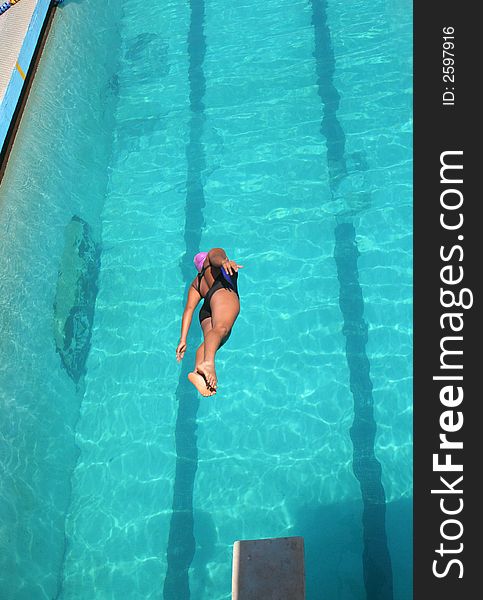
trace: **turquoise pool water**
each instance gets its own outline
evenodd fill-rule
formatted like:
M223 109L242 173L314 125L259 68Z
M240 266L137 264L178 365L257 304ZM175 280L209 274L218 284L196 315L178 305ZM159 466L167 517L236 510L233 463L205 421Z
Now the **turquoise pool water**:
M386 517L380 539L386 540L390 563L380 558L398 600L411 599L412 397L411 3L404 0L349 1L268 0L263 3L170 0L160 4L109 0L101 3L68 1L58 10L0 191L0 388L1 392L0 591L1 598L229 600L231 591L231 551L234 540L299 535L305 538L308 599L372 600L374 588L365 581L363 505L371 500L360 489L374 482L371 470L363 467L359 482L353 471L353 454L374 454L380 465ZM219 245L244 266L239 278L241 312L229 341L218 354L219 391L214 398L198 398L186 380L200 336L196 317L189 337L189 351L181 366L174 360L186 287L194 276L193 253ZM56 348L54 308L68 225L75 214L88 224L101 256L86 372L77 383L63 366ZM351 440L351 425L372 402L377 436L362 426Z

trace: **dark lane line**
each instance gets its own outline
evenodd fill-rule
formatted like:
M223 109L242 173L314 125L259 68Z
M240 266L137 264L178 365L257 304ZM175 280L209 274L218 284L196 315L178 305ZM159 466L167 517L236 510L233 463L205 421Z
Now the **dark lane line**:
M163 594L164 600L190 600L189 569L195 553L196 545L194 536L193 497L194 482L198 464L198 454L196 430L197 426L196 418L199 405L199 398L194 387L188 382L187 375L194 363L196 349L201 341L199 327L192 326L188 342L188 349L182 362L180 378L176 393L178 409L175 432L176 464L172 511L167 552L167 571L164 583ZM203 127L205 119L203 99L205 91L205 79L203 69L203 63L206 50L205 38L203 29L205 12L204 0L190 0L191 16L187 42L189 58L190 108L189 141L186 147L187 169L186 189L185 252L180 262L180 266L185 284L184 301L186 299L190 283L194 276L192 257L200 250L201 235L204 224L203 210L205 206L204 193L201 174L205 167L205 155L202 141Z
M355 240L356 234L355 227L346 216L343 222L338 223L335 228L335 247L334 254L340 287L339 302L343 318L343 334L346 338L346 355L350 376L350 386L354 403L354 418L350 433L353 445L353 471L360 484L363 506L363 573L367 600L393 600L393 581L391 561L388 549L385 525L386 500L381 478L381 466L375 456L374 447L376 428L373 407L372 384L370 377L370 364L366 352L368 328L363 316L364 310L364 301L359 279L357 263L359 255ZM333 196L337 196L337 190L342 180L348 175L345 151L345 134L337 118L340 96L333 82L335 60L327 18L327 0L311 0L315 42L315 53L318 91L324 110L320 131L326 139L330 190ZM353 216L356 210L350 211Z

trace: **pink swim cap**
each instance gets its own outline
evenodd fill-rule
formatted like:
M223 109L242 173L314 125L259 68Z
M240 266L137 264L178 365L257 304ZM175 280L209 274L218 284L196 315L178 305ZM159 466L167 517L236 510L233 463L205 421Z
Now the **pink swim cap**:
M208 252L200 252L195 255L193 261L199 273L200 272L201 272L202 267L205 260L208 254Z

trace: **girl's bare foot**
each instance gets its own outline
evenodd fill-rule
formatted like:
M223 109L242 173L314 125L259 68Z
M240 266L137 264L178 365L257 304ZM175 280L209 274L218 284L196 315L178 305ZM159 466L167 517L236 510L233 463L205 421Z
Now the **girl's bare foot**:
M201 374L194 372L189 372L188 377L189 381L196 387L200 394L206 397L216 394L216 390L212 389L208 387L207 382Z
M215 370L215 366L214 363L203 361L197 366L196 371L202 375L205 379L208 386L216 390L217 386L217 378Z

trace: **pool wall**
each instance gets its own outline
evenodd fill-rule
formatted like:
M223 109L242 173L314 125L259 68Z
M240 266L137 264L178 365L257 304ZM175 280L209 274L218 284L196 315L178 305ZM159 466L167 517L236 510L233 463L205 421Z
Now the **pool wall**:
M53 21L26 104L26 116L20 122L0 190L0 412L0 470L2 477L0 488L0 599L5 600L27 600L58 597L61 590L64 556L66 551L65 518L70 502L72 473L78 461L78 445L74 435L83 394L83 386L75 383L64 368L55 344L54 304L66 239L66 230L74 215L87 222L96 240L101 238L100 218L108 179L107 169L112 145L112 106L117 100L116 72L119 44L118 18L121 11L114 0L100 3L72 2L66 4ZM58 134L56 145L52 147L52 131ZM82 39L82 52L78 52L78 41Z
M12 123L16 115L17 108L21 99L21 95L27 80L26 75L33 61L37 45L40 39L44 24L46 21L49 9L51 5L51 0L38 0L35 8L18 57L16 66L13 70L11 74L10 82L0 105L0 148L2 150L7 141L7 136Z

